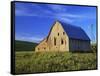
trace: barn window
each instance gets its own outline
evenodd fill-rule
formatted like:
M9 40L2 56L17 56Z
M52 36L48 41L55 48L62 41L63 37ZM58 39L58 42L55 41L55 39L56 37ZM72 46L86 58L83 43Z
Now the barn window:
M56 38L54 38L54 45L56 45Z
M65 32L63 32L63 35L65 35Z
M44 51L46 49L44 46Z
M63 43L63 39L61 39L61 43L63 46L64 41Z
M65 41L65 46L66 44L66 39Z
M59 37L59 32L58 35Z

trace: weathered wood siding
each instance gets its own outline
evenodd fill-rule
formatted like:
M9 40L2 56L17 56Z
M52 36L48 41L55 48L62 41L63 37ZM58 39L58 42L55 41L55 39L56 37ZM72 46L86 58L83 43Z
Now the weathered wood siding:
M90 41L81 40L71 39L69 41L69 45L70 51L90 51Z
M47 51L49 50L48 45L46 41L46 40L45 38L42 42L41 41L39 45L35 47L35 50L36 52Z
M59 22L56 22L52 29L48 39L49 50L52 51L69 51L69 40L67 35L62 26Z

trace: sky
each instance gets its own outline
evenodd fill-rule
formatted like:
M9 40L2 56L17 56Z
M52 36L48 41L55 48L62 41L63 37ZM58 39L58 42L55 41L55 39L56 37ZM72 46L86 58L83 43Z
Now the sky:
M79 26L80 27L84 30L91 40L91 41L95 42L96 40L96 32L97 28L96 21L96 7L82 6L65 5L53 4L47 4L31 3L24 3L16 2L15 5L15 38L16 40L20 40L34 42L38 43L45 38L48 34L52 25L53 25L56 20L58 20L71 24L75 26Z

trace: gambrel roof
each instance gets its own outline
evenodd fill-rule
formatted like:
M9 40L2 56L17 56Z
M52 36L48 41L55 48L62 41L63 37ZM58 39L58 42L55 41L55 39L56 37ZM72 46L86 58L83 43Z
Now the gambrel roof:
M69 24L64 22L59 21L57 22L61 23L62 26L69 37L71 39L77 39L82 40L86 40L90 41L90 39L83 29L80 27Z

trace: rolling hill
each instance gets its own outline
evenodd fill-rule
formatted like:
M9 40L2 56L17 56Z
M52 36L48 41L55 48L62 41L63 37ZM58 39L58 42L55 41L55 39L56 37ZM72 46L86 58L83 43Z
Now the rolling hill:
M37 43L35 43L24 41L15 40L15 50L18 51L30 51L35 50L35 48L37 45Z

